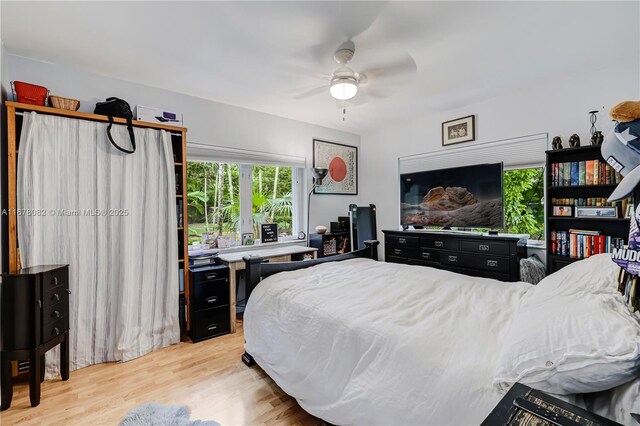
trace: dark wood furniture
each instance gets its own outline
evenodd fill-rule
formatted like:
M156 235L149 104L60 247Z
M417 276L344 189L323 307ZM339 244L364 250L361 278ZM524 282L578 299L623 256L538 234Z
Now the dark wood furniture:
M191 310L191 327L189 334L194 343L224 334L230 333L231 329L230 318L229 266L217 264L191 268L190 275L190 282L191 288L190 295L191 301L189 305Z
M519 258L526 255L525 241L517 237L489 236L451 232L405 231L397 231L383 230L385 237L385 261L390 262L434 267L473 276L492 278L504 281L519 281Z
M246 299L248 300L253 290L260 282L264 278L280 272L302 269L328 262L340 261L359 258L363 258L376 259L379 242L374 240L367 240L363 249L340 255L310 260L303 261L272 263L264 263L264 257L252 255L242 257L245 263L246 277ZM240 359L248 366L256 364L251 355L245 352Z
M620 424L548 395L543 392L533 389L516 382L482 423L481 426L546 425L577 426L612 426Z
M22 124L22 113L34 111L39 114L49 115L89 121L108 122L109 117L90 113L6 101L7 118L6 125L7 130L6 173L3 177L2 192L3 196L2 203L10 214L2 216L3 235L7 235L2 244L2 271L13 271L21 268L19 245L17 238L17 218L15 213L17 206L17 162ZM163 130L169 134L173 152L174 169L176 180L176 204L177 216L176 230L178 238L178 257L179 270L184 282L184 291L177 290L180 294L185 296L184 300L189 304L188 225L186 192L187 182L186 169L187 171L186 128L133 120L133 127ZM127 124L126 119L116 117L112 120L117 124ZM187 305L186 328L190 326L189 310ZM14 365L13 375L17 375L17 367Z
M547 257L547 273L552 273L580 259L563 256L552 253L552 233L559 231L566 231L570 229L593 230L601 231L603 235L622 238L627 242L629 229L629 219L624 218L625 213L622 209L622 203L617 203L618 218L575 218L575 205L570 205L573 209L572 216L562 217L557 217L553 215L554 200L565 199L608 198L616 186L615 183L592 185L554 185L552 170L554 164L598 160L602 164L606 164L600 152L600 146L585 146L580 147L546 151L546 183L545 203L547 222L546 227Z
M13 394L12 381L11 361L30 360L29 379L30 403L34 407L40 404L40 385L44 377L44 353L60 344L60 368L62 380L66 381L69 377L69 342L68 338L69 324L69 308L68 265L52 265L50 266L35 266L4 274L0 292L2 328L1 368L2 378L1 409L5 410L10 407Z
M318 249L317 256L319 258L347 253L351 251L350 232L334 232L322 234L309 234L309 246Z

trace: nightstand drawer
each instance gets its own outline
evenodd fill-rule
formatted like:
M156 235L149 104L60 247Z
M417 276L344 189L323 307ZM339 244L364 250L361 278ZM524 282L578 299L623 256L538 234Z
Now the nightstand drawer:
M192 340L195 342L220 335L225 334L230 332L230 315L229 306L224 306L208 309L195 311L192 315L190 335Z
M482 240L460 240L460 250L466 252L471 252L485 254L490 254L505 255L505 256L509 254L509 244L505 242L492 241Z
M55 322L68 316L68 303L65 297L61 302L56 304L50 305L44 308L42 317L43 327Z
M201 282L193 285L194 293L192 297L194 309L206 309L225 305L229 305L229 299L230 295L229 288L229 280L225 278L211 281Z
M410 248L417 248L419 245L419 241L420 241L419 237L413 236L401 236L391 235L387 237L387 243L393 247Z
M52 306L61 302L67 303L68 297L68 292L66 286L58 286L43 291L43 298L42 302L43 308L48 308L46 307Z

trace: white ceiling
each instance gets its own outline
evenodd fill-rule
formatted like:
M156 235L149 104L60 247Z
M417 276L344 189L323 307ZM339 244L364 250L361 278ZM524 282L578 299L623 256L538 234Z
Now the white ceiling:
M639 50L640 7L638 2L218 2L58 2L1 1L1 40L10 53L90 70L105 75L334 128L363 133L398 121L423 116L433 111L459 107L550 78L570 78L571 74L605 61L617 61L624 65L621 54L627 48ZM391 79L393 96L368 99L365 104L349 106L345 123L339 107L330 95L320 74L330 74L337 66L331 57L336 48L349 37L356 43L356 55L350 64L356 71L373 69L411 55L418 71L405 82ZM367 86L360 88L365 95L377 92L374 72ZM302 99L299 94L324 84L327 90Z

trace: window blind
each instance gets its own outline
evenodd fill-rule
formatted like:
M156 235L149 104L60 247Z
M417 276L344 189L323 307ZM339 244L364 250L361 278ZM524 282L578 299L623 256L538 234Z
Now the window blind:
M504 169L511 169L524 168L545 165L545 152L548 147L548 133L542 133L527 136L452 148L446 148L433 152L402 157L399 158L399 174L480 164L503 162Z
M299 168L304 168L307 160L303 157L292 156L284 154L277 154L258 151L232 148L205 144L191 143L187 143L187 161L208 161L238 164L247 164L268 165Z

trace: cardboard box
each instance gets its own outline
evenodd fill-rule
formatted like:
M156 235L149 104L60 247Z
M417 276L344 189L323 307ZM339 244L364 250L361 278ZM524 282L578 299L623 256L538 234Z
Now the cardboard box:
M134 120L180 127L183 127L183 117L180 113L169 111L164 111L158 108L136 105L134 112Z

